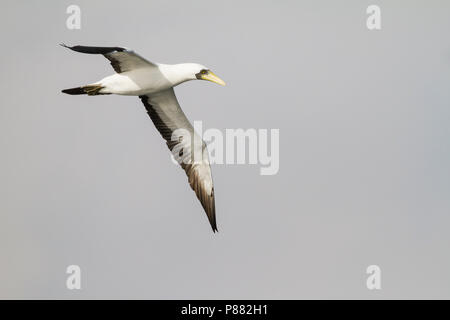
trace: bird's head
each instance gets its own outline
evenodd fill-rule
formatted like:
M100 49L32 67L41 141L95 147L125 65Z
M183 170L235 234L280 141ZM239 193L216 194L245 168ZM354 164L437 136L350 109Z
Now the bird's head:
M166 65L160 67L166 76L172 83L177 84L187 81L192 80L205 80L213 82L224 86L225 82L216 75L208 68L202 65L194 63L184 63L180 64L168 66Z
M202 65L194 63L183 63L173 65L159 64L159 69L169 82L174 86L190 80L205 80L213 82L224 86L225 82L216 75L210 70L206 67Z
M205 67L201 65L197 65L195 70L195 78L199 80L205 80L209 81L225 86L226 84L225 82L212 72L212 71Z

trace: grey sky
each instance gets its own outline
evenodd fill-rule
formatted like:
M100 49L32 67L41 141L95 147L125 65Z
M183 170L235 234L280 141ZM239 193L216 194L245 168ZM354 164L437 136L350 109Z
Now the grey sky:
M0 128L0 298L250 298L258 299L339 298L449 298L450 150L450 46L446 32L450 29L450 2L444 1L173 1L128 1L124 2L96 1L2 1L0 27L2 34ZM175 89L180 103L190 120L202 120L204 128L280 128L280 171L275 176L261 176L256 165L213 165L219 233L213 235L201 206L186 182L185 173L170 162L168 150L137 97L106 96L92 97L63 95L59 90L90 83L114 72L102 56L81 55L57 46L61 43L130 47L151 61L166 63L195 62L206 65L227 82L226 88L194 80ZM382 269L382 291L369 291L365 285L365 268L374 263ZM382 31L370 31L365 27L367 5L379 4L382 11ZM66 290L66 266L77 263L82 269L82 291ZM65 9L71 4L82 7L82 30L67 30Z

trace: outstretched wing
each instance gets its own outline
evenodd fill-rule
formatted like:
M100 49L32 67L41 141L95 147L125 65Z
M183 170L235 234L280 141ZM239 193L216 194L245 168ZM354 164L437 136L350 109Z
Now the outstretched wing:
M148 61L131 50L125 48L117 47L105 47L83 46L78 45L76 46L68 46L64 44L60 44L63 46L77 52L89 54L101 54L107 58L111 63L112 66L117 73L121 73L137 69L149 67L156 67L156 64Z
M165 140L167 145L187 174L189 183L200 201L207 215L213 231L217 231L215 212L215 207L214 190L208 153L206 145L196 133L180 107L175 95L173 88L153 94L140 96L149 116L160 133ZM185 129L180 132L189 133L189 139L185 139L182 134L180 139L173 139L180 131L179 129Z

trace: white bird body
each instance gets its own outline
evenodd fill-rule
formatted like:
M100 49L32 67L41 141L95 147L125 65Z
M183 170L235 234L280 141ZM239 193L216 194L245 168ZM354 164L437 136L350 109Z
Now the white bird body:
M139 96L146 109L148 114L169 148L187 174L189 183L200 201L207 215L213 231L217 231L215 212L214 190L209 158L206 145L195 132L191 124L180 107L174 92L173 88L183 82L197 79L206 80L225 85L224 81L219 78L207 68L199 64L191 63L185 63L172 65L152 63L143 58L132 51L121 47L99 47L77 46L70 47L62 45L74 51L91 54L102 54L109 60L116 73L90 85L63 90L62 92L73 95L86 94L90 95L113 94L133 96ZM178 136L179 132L185 132L190 136Z
M92 85L99 85L103 87L99 92L105 94L114 94L136 96L144 95L166 90L189 80L195 80L195 72L207 68L201 65L190 63L185 63L181 64L170 65L166 64L155 64L155 66L149 66L121 73L117 73L104 78Z

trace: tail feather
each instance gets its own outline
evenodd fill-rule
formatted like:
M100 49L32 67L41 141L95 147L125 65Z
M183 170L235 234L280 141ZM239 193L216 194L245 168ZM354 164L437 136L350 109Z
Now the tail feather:
M80 95L84 94L91 95L96 95L105 94L103 93L99 93L99 91L104 87L100 85L85 85L87 86L83 86L74 88L66 89L62 90L62 92L67 94L74 95Z
M76 95L87 94L84 90L83 87L77 87L75 88L65 89L61 91L64 93L72 95Z

